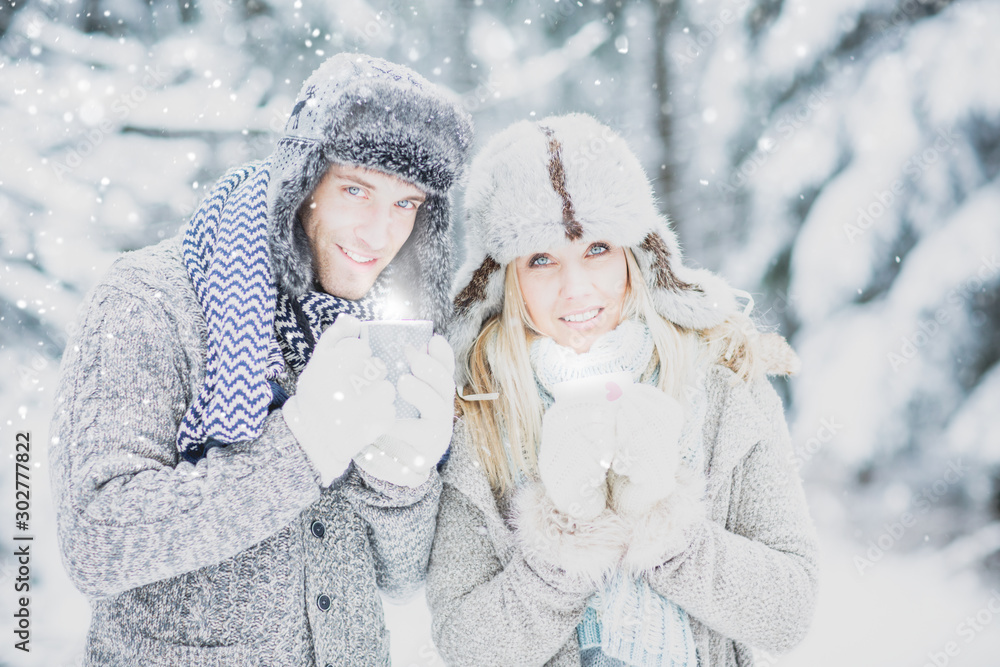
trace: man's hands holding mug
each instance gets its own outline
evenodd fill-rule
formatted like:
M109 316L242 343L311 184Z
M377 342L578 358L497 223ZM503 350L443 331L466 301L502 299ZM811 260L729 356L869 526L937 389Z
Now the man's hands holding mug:
M427 344L427 353L410 348L406 352L410 373L401 376L396 384L399 396L419 410L419 417L397 419L393 427L354 458L356 464L375 477L400 485L415 487L426 481L431 470L447 450L452 437L455 388L454 375L455 363L452 349L443 336L434 335Z
M421 416L414 419L397 419L396 390L387 378L387 368L361 337L363 324L355 318L342 314L322 335L308 364L300 376L296 393L286 401L283 410L285 421L320 473L324 487L344 472L352 458L371 475L392 483L416 486L426 480L431 467L436 464L450 442L452 426L454 357L451 348L441 336L432 336L427 351L408 350L406 356L411 372L398 377L399 395L418 409Z
M323 485L327 485L345 470L353 455L391 428L395 420L394 398L395 390L386 379L386 365L373 356L367 344L360 340L361 324L356 318L341 315L321 336L306 367L300 375L296 393L287 400L282 409L285 420L293 434L321 473Z

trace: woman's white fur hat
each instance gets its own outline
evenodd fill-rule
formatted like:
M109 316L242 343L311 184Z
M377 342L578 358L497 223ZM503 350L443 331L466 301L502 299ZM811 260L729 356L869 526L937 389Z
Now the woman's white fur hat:
M572 114L516 123L494 136L472 162L465 200L466 257L453 285L455 316L448 333L458 361L458 382L460 387L469 383L468 364L470 350L484 322L501 311L505 266L520 256L559 247L578 240L601 240L632 249L660 314L681 327L703 330L720 324L738 309L732 290L724 280L709 271L683 266L678 241L666 217L659 212L650 183L639 162L618 134L586 114Z

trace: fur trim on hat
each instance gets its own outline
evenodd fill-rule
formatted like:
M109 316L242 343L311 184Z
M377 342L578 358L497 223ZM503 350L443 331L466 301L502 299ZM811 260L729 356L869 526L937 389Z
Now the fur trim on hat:
M451 312L448 281L451 269L451 188L460 181L472 138L471 118L446 92L405 67L365 55L344 53L330 58L305 81L278 145L271 158L271 184L268 195L271 262L278 288L294 297L314 288L315 270L310 244L298 219L298 211L317 186L331 164L361 166L401 178L424 191L428 197L418 211L413 232L391 265L389 289L405 316L433 319L441 328Z
M795 375L801 368L801 361L793 349L781 335L774 333L763 333L760 338L758 349L759 357L768 375Z
M677 239L666 218L659 212L652 188L639 162L620 136L588 115L572 114L531 122L522 120L493 137L472 163L465 200L467 253L452 290L456 313L448 334L458 359L459 386L468 382L467 356L483 323L501 310L505 267L517 257L566 245L577 240L601 240L632 249L660 314L681 327L704 330L722 323L738 307L731 288L721 278L708 271L685 267Z
M610 510L606 509L594 519L585 521L579 520L559 511L539 483L518 490L513 505L517 541L527 561L538 560L595 584L599 583L618 566L627 545L629 531L622 519Z

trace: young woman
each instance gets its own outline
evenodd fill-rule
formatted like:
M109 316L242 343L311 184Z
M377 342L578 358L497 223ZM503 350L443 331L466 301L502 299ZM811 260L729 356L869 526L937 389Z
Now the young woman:
M450 665L651 665L705 667L753 665L752 647L781 652L802 639L812 615L816 586L816 542L778 397L764 377L765 372L791 372L798 360L779 336L758 333L722 278L683 266L676 238L657 208L646 175L621 138L588 116L572 115L516 124L494 137L473 163L466 199L468 254L455 286L456 318L450 330L461 394L451 455L443 471L444 487L427 583L436 647Z

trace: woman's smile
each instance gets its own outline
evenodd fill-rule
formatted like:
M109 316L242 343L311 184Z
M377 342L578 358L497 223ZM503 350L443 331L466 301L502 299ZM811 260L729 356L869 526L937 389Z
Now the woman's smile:
M561 317L560 319L568 323L582 323L587 322L598 316L605 309L601 308L595 308L583 312Z

